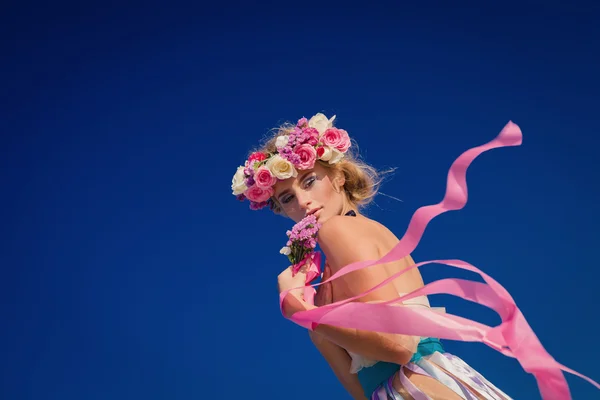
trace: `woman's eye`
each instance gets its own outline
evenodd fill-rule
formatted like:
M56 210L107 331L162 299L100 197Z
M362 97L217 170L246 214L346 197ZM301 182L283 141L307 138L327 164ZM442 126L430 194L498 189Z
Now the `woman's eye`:
M315 177L311 177L305 181L305 187L311 187L315 180Z
M286 196L280 201L284 204L290 203L289 202L289 200L290 202L293 196Z

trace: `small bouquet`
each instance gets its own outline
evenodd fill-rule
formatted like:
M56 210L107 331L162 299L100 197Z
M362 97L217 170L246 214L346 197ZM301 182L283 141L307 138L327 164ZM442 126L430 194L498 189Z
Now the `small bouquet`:
M298 272L303 265L310 259L310 257L315 251L317 241L316 240L317 233L321 226L314 215L309 215L293 226L292 230L286 232L288 239L286 246L281 249L280 253L287 256L293 267L294 274Z
M320 268L321 258L320 253L315 250L317 242L317 234L321 226L314 215L309 215L293 226L292 230L286 232L288 239L287 243L280 251L280 253L287 256L292 266L292 275L297 274L305 265L309 265L306 271L306 286L321 274ZM306 287L304 295L306 301L312 302L315 292L313 288Z

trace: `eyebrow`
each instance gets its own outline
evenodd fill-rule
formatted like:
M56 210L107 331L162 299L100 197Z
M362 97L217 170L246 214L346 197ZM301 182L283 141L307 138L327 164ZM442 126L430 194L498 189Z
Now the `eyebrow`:
M299 181L302 181L306 175L312 172L313 171L305 171L298 177ZM290 190L288 189L286 189L280 193L277 197L279 199L285 194L289 193Z

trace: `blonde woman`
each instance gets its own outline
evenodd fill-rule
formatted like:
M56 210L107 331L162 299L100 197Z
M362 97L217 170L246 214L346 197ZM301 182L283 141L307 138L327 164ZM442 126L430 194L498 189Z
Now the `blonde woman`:
M252 210L266 207L297 222L313 213L321 225L317 241L327 260L323 280L346 265L360 261L380 259L398 243L398 238L382 224L361 214L360 210L376 195L379 182L377 170L359 160L353 153L350 138L347 132L334 126L334 117L330 119L318 113L309 120L302 118L295 124L283 125L264 146L251 154L243 166L239 167L232 181L233 194L240 200L248 200ZM355 399L446 399L510 399L504 393L458 357L447 353L439 339L364 331L321 324L310 331L309 336L348 393ZM368 290L392 275L413 265L414 261L408 256L401 260L356 271L319 287L314 304L307 304L301 293L290 292L285 298L284 309L286 315L353 297ZM413 269L386 285L356 300L360 302L379 302L391 300L422 287L424 283L418 269ZM288 267L278 276L280 292L304 285L303 273L295 274ZM426 295L404 302L401 307L430 307Z

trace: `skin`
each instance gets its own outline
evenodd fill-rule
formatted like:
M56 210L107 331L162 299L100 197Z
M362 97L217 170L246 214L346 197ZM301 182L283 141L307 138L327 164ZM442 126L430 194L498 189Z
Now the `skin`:
M346 265L358 261L379 259L393 248L398 242L398 238L383 225L360 214L355 206L349 202L343 188L344 178L342 173L316 163L313 169L299 172L297 177L278 182L275 186L274 196L287 216L297 223L313 211L322 225L319 233L318 240L327 260L324 272L325 279ZM416 349L418 341L416 337L358 330L321 324L309 333L311 340L326 360L341 383L354 399L366 400L356 374L349 373L351 360L346 350L362 355L370 359L404 364L408 363ZM306 303L298 291L291 291L284 300L284 311L287 316L299 311L307 310L354 296L369 289L395 273L414 265L412 257L408 256L401 260L353 272L324 285L319 286L314 305ZM385 301L397 298L399 293L410 292L424 285L419 271L414 269L375 291L354 301L367 302ZM461 399L453 391L431 378L407 371L408 379L433 399ZM305 275L301 273L292 276L291 268L287 268L278 276L279 292L304 285ZM394 386L407 400L411 398L405 391L396 375ZM354 218L343 216L350 210L354 210L358 216Z
M320 163L316 163L314 169L299 172L297 177L278 182L274 187L274 196L287 216L297 223L310 213L316 210L316 215L319 222L323 224L333 216L338 216L352 209L357 209L348 204L340 190L343 185L343 176L325 168Z

